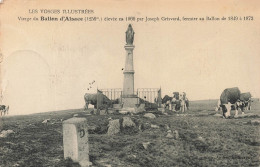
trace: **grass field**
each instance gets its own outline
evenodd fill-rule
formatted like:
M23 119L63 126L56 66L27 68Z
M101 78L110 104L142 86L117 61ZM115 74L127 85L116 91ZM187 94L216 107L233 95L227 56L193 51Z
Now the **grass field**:
M19 166L29 167L54 166L71 166L76 167L80 165L69 160L63 160L62 125L62 121L72 117L75 113L88 120L89 128L90 158L93 166L141 166L154 167L161 166L165 167L178 166L260 166L259 152L260 150L260 125L251 123L251 120L260 119L260 102L254 101L252 105L252 110L246 113L258 114L252 117L224 119L213 115L215 114L214 108L216 104L216 100L206 100L204 101L194 101L190 103L190 109L186 114L174 113L167 110L168 116L155 111L156 119L149 119L144 117L143 114L130 116L135 123L139 125L148 125L141 131L137 129L123 131L117 135L111 136L106 135L109 116L113 119L120 118L126 115L111 114L109 115L88 115L81 110L71 110L50 112L23 116L5 116L0 119L0 131L5 130L12 130L16 133L11 134L5 138L0 138L0 167ZM168 129L179 131L179 138L175 139L166 137ZM142 144L144 142L150 142L149 148L145 149ZM47 126L41 122L46 119L52 119ZM151 124L160 126L152 129Z

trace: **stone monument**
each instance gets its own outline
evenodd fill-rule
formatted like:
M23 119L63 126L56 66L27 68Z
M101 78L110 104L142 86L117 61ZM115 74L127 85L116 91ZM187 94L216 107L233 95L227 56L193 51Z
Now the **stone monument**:
M126 52L125 66L123 74L124 74L123 90L122 99L123 108L127 107L131 107L132 108L136 106L136 104L139 104L139 98L134 93L134 75L133 56L133 51L135 46L133 45L134 39L134 35L135 33L133 29L131 24L130 23L126 32L126 44L124 48L125 48Z
M69 119L65 121L63 121L63 138L64 154L64 158L71 158L74 162L78 162L81 166L82 167L88 167L92 164L89 161L89 148L88 137L87 120L84 118L78 118L74 117Z

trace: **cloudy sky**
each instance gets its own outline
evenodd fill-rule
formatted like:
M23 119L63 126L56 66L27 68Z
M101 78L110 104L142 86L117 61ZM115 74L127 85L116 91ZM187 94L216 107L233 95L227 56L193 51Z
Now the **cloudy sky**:
M248 3L240 1L214 1L210 3L206 0L195 3L187 0L183 1L122 1L118 0L110 1L72 1L30 0L5 0L0 6L1 30L0 45L4 60L2 64L2 87L4 96L3 103L10 105L10 114L24 114L63 109L80 108L84 105L83 97L86 92L95 92L97 88L123 88L123 71L125 56L125 32L130 22L135 30L134 51L135 88L162 88L162 93L171 95L173 91L185 91L190 100L211 99L217 99L225 88L232 87L239 87L242 92L250 91L254 97L260 97L260 37L260 6L258 1L252 1ZM194 17L208 17L251 16L255 17L253 21L175 21L139 22L134 21L96 22L81 22L19 21L17 17L35 17L48 16L55 17L68 16L63 14L41 14L39 9L89 9L94 10L94 14L88 15L68 15L75 17L91 16L104 17L124 17L132 16L137 18L144 17ZM38 9L38 14L28 13L29 9ZM92 88L88 91L89 85L94 80L96 81Z

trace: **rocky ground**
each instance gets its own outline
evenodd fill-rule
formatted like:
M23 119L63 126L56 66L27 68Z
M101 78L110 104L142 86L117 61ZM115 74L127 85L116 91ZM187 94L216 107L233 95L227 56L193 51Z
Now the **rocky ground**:
M148 166L146 167L159 166L260 166L259 156L260 140L260 103L255 100L251 111L245 112L248 114L236 118L224 119L217 113L214 110L215 101L201 101L199 102L191 102L191 106L189 111L185 113L151 111L150 118L146 113L142 113L134 115L124 115L117 113L113 113L101 115L91 115L81 110L75 110L59 111L44 113L22 116L7 116L0 119L0 167L17 166L35 167L48 166L71 166L76 167L80 166L68 159L63 160L62 125L62 121L74 116L79 117L84 117L88 120L89 128L90 160L94 166ZM112 127L113 121L120 126Z

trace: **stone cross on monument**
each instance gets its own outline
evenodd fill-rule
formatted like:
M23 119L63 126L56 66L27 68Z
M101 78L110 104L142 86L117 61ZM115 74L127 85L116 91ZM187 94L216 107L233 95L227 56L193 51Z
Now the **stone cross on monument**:
M134 94L134 75L133 56L133 51L135 47L133 44L134 40L134 35L135 33L133 29L131 24L130 23L126 32L126 44L124 48L125 48L126 52L125 66L123 74L124 74L124 78L123 89L122 99L123 107L135 107L136 104L139 104L139 100L137 96L137 95Z

